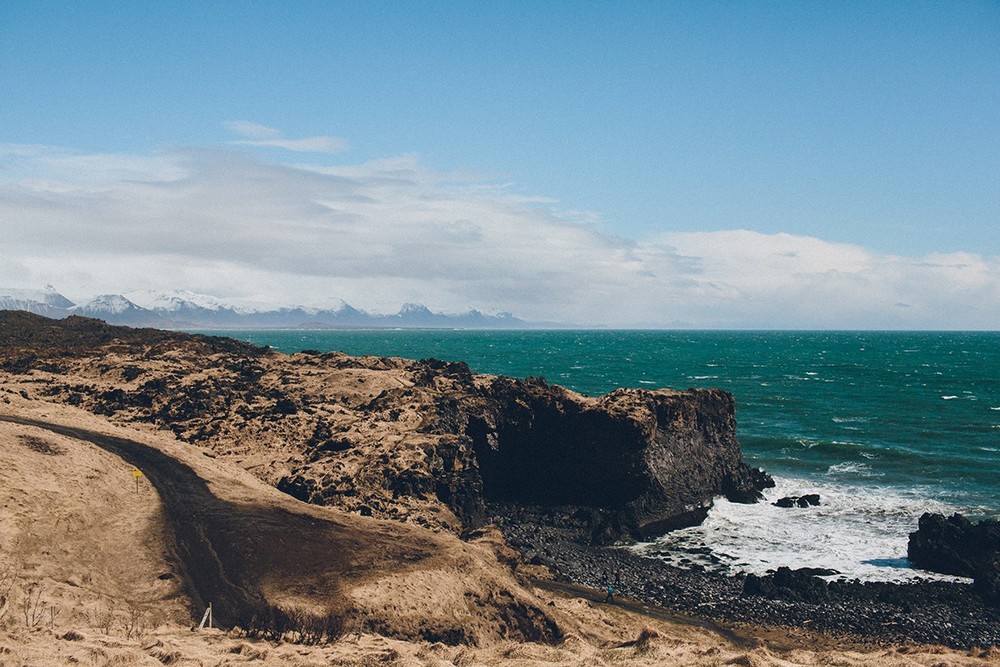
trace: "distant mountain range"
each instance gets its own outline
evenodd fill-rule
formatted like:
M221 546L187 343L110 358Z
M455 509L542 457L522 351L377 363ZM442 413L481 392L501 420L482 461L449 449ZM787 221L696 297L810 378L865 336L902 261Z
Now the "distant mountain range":
M525 328L531 325L507 313L487 315L474 310L459 314L434 313L423 305L405 304L398 313L390 315L374 314L359 310L342 301L335 308L279 307L268 308L239 306L214 297L186 291L130 293L128 297L116 293L98 296L82 304L75 304L50 286L40 290L0 288L0 310L22 310L57 319L78 315L100 319L112 324L170 329L341 328L470 328L474 329Z

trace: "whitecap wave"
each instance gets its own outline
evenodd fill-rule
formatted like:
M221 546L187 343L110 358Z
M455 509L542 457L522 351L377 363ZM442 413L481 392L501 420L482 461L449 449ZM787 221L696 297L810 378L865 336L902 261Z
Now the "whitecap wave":
M871 421L870 417L853 416L849 416L845 417L836 416L831 419L835 423L867 423Z
M828 467L827 475L838 476L851 476L865 478L881 476L881 474L873 470L869 464L861 462L842 462Z
M928 499L928 489L853 486L787 478L776 480L776 487L765 492L765 501L753 505L735 504L719 498L702 525L675 531L655 541L633 547L639 553L681 566L697 564L716 571L764 574L781 566L830 568L839 572L838 577L876 581L905 581L921 578L954 580L958 578L912 569L905 557L909 532L915 530L919 516L925 512L953 513L964 509ZM821 498L821 506L802 508L780 508L770 504L782 497L804 495L817 492Z

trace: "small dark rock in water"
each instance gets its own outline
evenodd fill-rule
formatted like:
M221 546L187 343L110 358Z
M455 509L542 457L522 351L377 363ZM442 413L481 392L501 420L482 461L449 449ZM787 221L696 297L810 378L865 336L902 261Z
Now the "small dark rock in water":
M784 497L772 504L779 507L785 508L789 508L797 506L799 507L820 506L820 494L807 494L802 496L790 496Z

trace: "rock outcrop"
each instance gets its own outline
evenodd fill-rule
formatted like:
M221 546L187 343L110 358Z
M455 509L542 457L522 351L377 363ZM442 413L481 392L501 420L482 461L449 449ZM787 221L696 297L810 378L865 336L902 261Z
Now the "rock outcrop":
M743 595L766 597L770 599L819 604L829 600L829 587L827 582L820 578L819 574L836 574L836 571L820 570L805 568L794 570L787 567L779 567L773 574L763 575L748 574L744 582Z
M648 536L701 521L717 495L742 503L756 501L771 479L743 462L737 438L733 397L719 390L657 391L621 389L601 397L587 397L537 379L520 380L472 373L466 364L309 352L285 355L229 339L117 327L77 316L55 321L24 313L0 313L0 370L20 392L75 405L117 421L171 430L180 439L214 450L299 499L369 515L461 532L484 524L488 501L595 509L598 541Z
M915 567L941 573L974 578L974 589L990 604L1000 607L1000 521L986 520L976 523L957 513L949 517L934 513L925 513L920 517L917 530L909 535L907 557Z
M497 377L485 389L480 409L466 411L465 433L471 438L486 498L490 500L545 505L573 505L610 510L609 518L635 537L647 537L701 522L716 496L723 495L736 502L754 502L771 479L744 465L736 435L733 396L719 390L655 391L620 389L598 398L587 398L537 380L521 381Z
M787 496L781 498L772 504L779 507L786 508L798 507L803 508L814 506L818 506L821 504L819 494L806 494L802 496Z

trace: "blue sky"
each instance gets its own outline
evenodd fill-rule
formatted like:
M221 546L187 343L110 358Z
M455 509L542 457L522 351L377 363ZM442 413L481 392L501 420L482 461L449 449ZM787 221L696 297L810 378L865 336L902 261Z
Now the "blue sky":
M370 310L395 310L404 300L424 302L434 310L509 310L523 317L620 326L1000 328L1000 3L730 2L79 3L2 0L0 9L0 224L19 240L0 252L0 281L12 287L50 283L70 294L178 287L242 300L319 302L339 297Z

